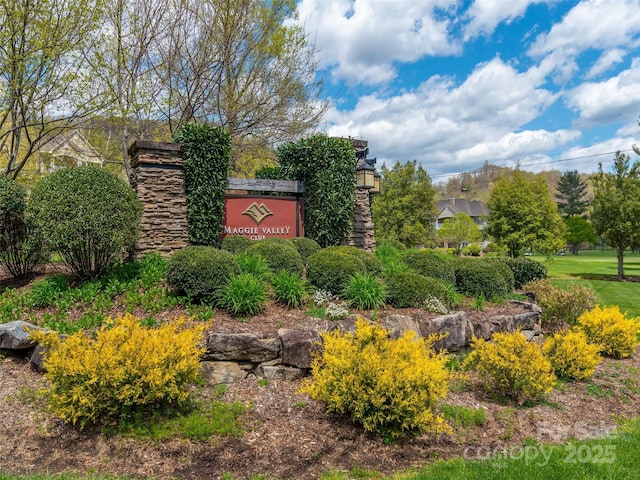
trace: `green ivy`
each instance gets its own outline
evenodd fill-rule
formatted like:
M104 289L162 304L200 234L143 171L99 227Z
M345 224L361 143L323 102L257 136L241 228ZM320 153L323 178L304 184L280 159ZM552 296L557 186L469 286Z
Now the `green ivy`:
M203 245L216 246L222 229L222 223L224 214L225 194L228 183L228 173L231 145L230 134L224 128L215 128L205 123L190 123L185 125L175 134L174 141L181 144L186 183L187 215L190 242L195 245Z
M324 135L316 135L309 138L285 144L278 148L279 168L264 173L278 174L278 179L303 180L305 184L304 207L304 216L305 236L314 240L322 247L341 245L350 233L353 209L355 201L355 167L354 148L349 140L337 138L331 138Z

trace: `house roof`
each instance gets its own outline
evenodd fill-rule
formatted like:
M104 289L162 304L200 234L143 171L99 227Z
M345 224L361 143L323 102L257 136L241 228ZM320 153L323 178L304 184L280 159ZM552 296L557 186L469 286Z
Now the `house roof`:
M449 198L451 199L440 200L438 203L438 219L442 219L449 218L459 213L464 213L473 218L486 216L489 212L483 202L476 200L470 200L462 198Z
M75 129L59 133L40 147L41 152L50 154L54 157L59 156L66 156L78 159L83 162L90 163L103 164L104 160L102 156L90 144L80 131Z

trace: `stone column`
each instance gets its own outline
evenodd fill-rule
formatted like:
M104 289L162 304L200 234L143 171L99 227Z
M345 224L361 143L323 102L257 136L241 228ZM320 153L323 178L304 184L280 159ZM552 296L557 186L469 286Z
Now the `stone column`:
M368 189L364 189L356 188L355 195L355 202L352 220L352 228L349 236L347 240L348 245L356 246L367 251L373 251L376 245L374 231L374 224L372 218L370 206L370 194ZM354 151L360 151L366 149L368 145L368 141L355 139L350 139L354 146ZM364 158L356 159L356 168L364 163Z
M136 140L129 149L132 171L130 182L144 207L141 223L141 234L135 250L136 256L155 251L167 256L179 249L189 245L187 217L187 203L185 189L185 177L183 168L181 148L178 144Z

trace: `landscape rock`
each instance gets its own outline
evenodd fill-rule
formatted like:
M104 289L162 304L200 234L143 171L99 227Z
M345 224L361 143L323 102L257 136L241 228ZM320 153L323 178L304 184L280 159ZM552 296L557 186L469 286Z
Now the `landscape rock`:
M310 368L312 359L314 352L321 352L321 343L322 339L320 334L317 330L299 329L281 329L277 331L281 341L281 354L280 356L282 363L290 366L307 369Z
M452 352L458 351L466 346L471 340L471 333L472 329L464 312L459 312L439 317L433 320L437 332L446 335L445 337L434 344L434 348L438 350L446 350Z
M203 376L208 385L229 384L243 380L247 375L248 373L246 369L236 362L224 361L204 361L200 363Z
M206 349L203 359L208 360L243 361L247 361L257 363L274 359L278 357L280 353L280 339L276 338L269 338L263 339L254 334L246 333L229 334L217 333L210 333L206 340Z
M256 376L270 380L286 380L288 381L300 379L306 375L307 371L304 369L282 365L259 365L256 369Z
M0 349L6 349L17 350L28 349L34 347L35 343L29 339L30 336L29 329L34 330L42 330L42 329L23 321L14 321L9 323L0 324Z
M408 331L412 331L419 336L422 336L420 324L415 317L397 314L387 316L383 321L382 324L390 333L390 337L396 339L401 337Z

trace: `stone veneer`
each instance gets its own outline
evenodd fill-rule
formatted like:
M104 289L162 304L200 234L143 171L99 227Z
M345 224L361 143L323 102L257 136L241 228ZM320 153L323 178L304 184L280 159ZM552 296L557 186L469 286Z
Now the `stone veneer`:
M144 207L141 223L141 235L136 247L136 256L151 252L157 251L164 255L169 255L174 251L189 245L187 217L187 203L185 189L185 179L180 144L165 143L137 140L130 148L132 172L130 182Z

